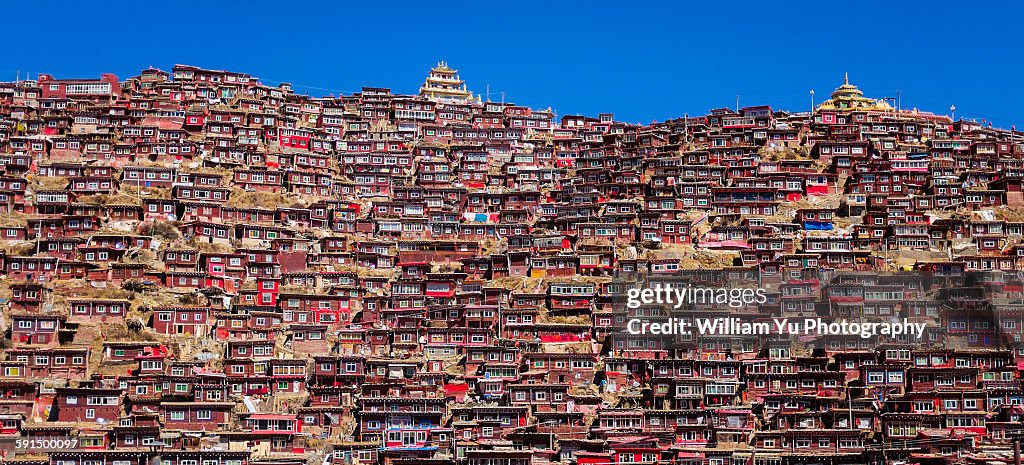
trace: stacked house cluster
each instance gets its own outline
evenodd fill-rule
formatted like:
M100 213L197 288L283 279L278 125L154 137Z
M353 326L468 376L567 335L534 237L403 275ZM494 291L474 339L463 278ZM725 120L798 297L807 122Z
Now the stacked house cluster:
M312 97L243 73L175 65L170 72L150 68L131 78L60 79L44 74L34 80L0 83L0 258L3 337L0 364L0 462L23 465L521 465L551 463L587 465L1009 464L1022 424L1024 217L1024 135L866 97L847 81L813 111L793 113L765 106L725 109L644 125L616 121L612 114L564 115L474 96L453 68L440 62L414 95L367 87L352 95ZM810 317L928 323L922 338L873 336L697 335L657 338L620 331L626 320L726 316L746 321ZM765 289L768 301L736 308L705 303L677 314L652 306L628 308L616 303L631 281L661 279Z

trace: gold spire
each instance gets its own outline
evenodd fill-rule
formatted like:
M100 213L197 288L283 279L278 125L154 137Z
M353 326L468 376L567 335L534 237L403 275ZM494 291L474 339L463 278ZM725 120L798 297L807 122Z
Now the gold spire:
M847 72L845 73L844 74L844 85L849 85L848 72Z

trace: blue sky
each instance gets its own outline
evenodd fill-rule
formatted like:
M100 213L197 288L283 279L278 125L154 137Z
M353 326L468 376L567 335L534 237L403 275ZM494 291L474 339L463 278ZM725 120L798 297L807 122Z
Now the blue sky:
M398 92L415 92L429 68L442 58L458 69L472 91L482 93L489 84L492 98L538 107L552 106L558 114L613 112L618 120L647 123L724 106L764 104L795 111L808 109L812 88L818 103L842 82L843 72L869 96L886 97L901 92L903 106L945 114L956 104L958 117L985 119L1005 128L1013 124L1023 128L1020 53L1019 20L1024 14L1021 4L920 2L601 2L518 1L514 2L333 2L322 4L255 0L243 2L47 2L45 9L26 1L5 5L8 41L0 51L0 79L14 80L16 72L48 72L58 77L88 77L111 71L124 79L151 65L168 71L175 63L248 72L271 84L289 80L299 91L317 95L358 91L361 86L387 86Z

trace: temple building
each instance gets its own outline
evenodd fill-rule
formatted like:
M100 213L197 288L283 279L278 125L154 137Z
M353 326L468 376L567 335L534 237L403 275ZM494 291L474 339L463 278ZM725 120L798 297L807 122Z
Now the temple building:
M433 101L449 103L469 103L474 100L479 101L479 95L475 100L472 93L467 90L464 82L459 77L456 70L449 67L445 61L441 61L430 72L419 92L419 95Z
M849 83L848 74L844 75L844 84L836 89L831 95L831 98L825 101L816 108L816 112L821 111L869 111L890 112L894 110L892 106L886 101L868 98L863 96L863 92L856 86Z

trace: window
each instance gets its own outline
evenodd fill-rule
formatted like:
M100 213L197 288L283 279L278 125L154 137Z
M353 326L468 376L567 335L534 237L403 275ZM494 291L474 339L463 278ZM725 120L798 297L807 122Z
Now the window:
M855 448L860 447L860 443L858 439L839 439L839 448Z

